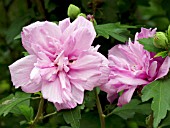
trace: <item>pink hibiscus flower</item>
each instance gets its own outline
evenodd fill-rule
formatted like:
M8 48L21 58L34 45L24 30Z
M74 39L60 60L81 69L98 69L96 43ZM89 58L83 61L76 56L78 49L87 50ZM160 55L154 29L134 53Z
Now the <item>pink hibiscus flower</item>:
M169 57L163 58L159 57L155 58L154 57L155 54L144 50L143 45L139 44L138 39L144 38L153 37L156 32L156 29L150 30L152 29L148 29L142 28L140 33L136 33L134 42L129 41L126 45L117 45L112 48L109 52L108 58L109 60L109 66L111 71L109 76L109 80L107 84L100 87L102 88L100 89L108 93L107 97L110 102L111 102L116 98L118 97L118 92L123 92L121 96L119 97L118 102L118 106L121 106L129 102L136 88L145 86L146 85L153 81L158 79L164 76L168 73L169 69Z
M20 87L25 92L30 93L34 93L40 91L42 92L42 96L49 101L54 103L57 109L58 110L62 109L73 108L77 106L77 104L82 104L84 96L84 90L92 90L94 87L104 83L107 81L107 77L103 77L102 72L107 72L107 66L108 62L106 58L101 54L97 51L98 47L95 48L91 46L94 39L96 35L94 28L91 22L82 17L78 17L72 24L68 18L64 20L59 22L59 25L48 21L42 22L36 22L30 25L23 28L22 35L22 43L24 47L30 55L20 59L9 66L10 71L13 84L16 88Z

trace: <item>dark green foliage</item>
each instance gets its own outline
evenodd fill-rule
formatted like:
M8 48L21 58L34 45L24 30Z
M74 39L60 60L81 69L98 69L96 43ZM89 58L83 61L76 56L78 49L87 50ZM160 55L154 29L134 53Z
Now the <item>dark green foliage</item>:
M106 38L107 39L109 39L109 35L110 36L116 39L121 42L124 42L128 40L130 34L127 34L130 32L126 29L131 28L137 28L134 26L122 25L119 23L107 23L109 24L96 25L95 28L98 35L98 36L102 36Z
M152 111L153 109L154 125L152 126L157 127L158 127L159 123L160 123L161 119L165 118L167 113L167 110L170 110L170 97L169 92L170 88L169 83L170 83L170 79L163 79L165 80L161 80L155 81L148 85L144 87L143 91L141 92L143 93L142 97L142 101L146 101L152 98L153 98L153 100L151 105Z
M2 99L0 102L0 115L6 116L9 112L14 112L12 110L15 106L19 106L20 108L19 104L31 98L29 97L32 95L18 92L21 94L16 93L15 96L12 94L7 97Z
M131 101L131 102L127 104L122 107L118 107L114 109L114 110L110 113L115 114L123 118L124 119L133 118L135 114L136 113L140 113L144 115L149 115L147 114L151 113L150 104L141 104L140 105L141 101L134 99L132 100Z
M81 108L77 107L76 108L69 110L63 112L63 116L65 121L66 121L67 124L71 124L72 128L79 128L80 126L80 121L79 121L81 118L80 109Z

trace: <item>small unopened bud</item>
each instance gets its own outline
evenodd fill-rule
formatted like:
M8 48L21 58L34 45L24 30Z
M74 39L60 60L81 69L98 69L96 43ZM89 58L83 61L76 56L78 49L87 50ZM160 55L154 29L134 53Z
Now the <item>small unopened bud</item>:
M84 16L82 17L86 18L86 14L82 13L78 14L78 16Z
M80 15L81 10L80 12L80 8L72 4L70 4L68 8L67 15L68 13L68 15L71 19L75 19L78 15L79 13Z
M154 46L158 48L166 48L168 43L168 40L165 33L163 32L156 32L155 36L154 37Z
M168 27L167 35L169 42L170 40L170 24Z
M87 14L87 18L86 16L87 20L88 20L92 22L94 26L98 24L97 23L94 17L94 16L89 14L88 16Z

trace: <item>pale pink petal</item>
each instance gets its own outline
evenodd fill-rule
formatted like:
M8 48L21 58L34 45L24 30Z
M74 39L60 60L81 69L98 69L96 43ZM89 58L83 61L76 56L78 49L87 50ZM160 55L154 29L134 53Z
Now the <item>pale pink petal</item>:
M89 21L85 18L81 16L80 16L72 22L65 30L63 34L62 40L64 41L70 36L73 34L75 36L76 44L75 49L76 49L80 46L82 49L83 47L81 46L84 46L84 50L85 48L89 48L91 45L96 35L95 29L94 28L92 22Z
M157 28L153 29L149 28L151 29L143 28L141 28L141 32L136 34L135 36L135 40L141 39L144 38L153 37L156 32Z
M78 50L80 51L89 49L92 44L95 37L92 33L92 31L88 28L80 28L75 31L74 32L72 35L74 38L75 43L74 48L74 50L72 51Z
M78 69L86 69L95 68L95 69L99 67L101 65L102 61L103 61L101 57L99 57L99 54L96 54L92 52L89 52L85 51L87 52L82 52L78 59L77 60L71 64L70 63L70 68L75 70Z
M73 85L72 88L72 94L74 101L78 103L78 104L82 104L84 96L84 91L82 91L78 88L75 88L77 87Z
M56 78L55 81L51 82L45 81L43 81L42 86L42 91L41 89L43 97L46 99L48 99L48 101L55 103L55 102L59 103L59 104L63 102L62 97L62 90L60 82L58 78Z
M58 76L61 84L62 89L66 89L67 88L66 85L66 74L63 72L59 72Z
M26 85L21 87L21 89L25 92L29 93L33 93L41 91L42 83L40 82L39 84L33 83L35 82L30 82L30 83Z
M86 70L88 69L73 70L69 72L69 77L71 81L75 81L78 80L82 87L87 90L91 90L95 87L93 86L96 86L100 83L97 83L99 80L101 73L99 70L99 68L89 68L91 69Z
M67 56L72 53L73 53L73 49L75 52L74 47L76 42L74 41L74 37L71 36L68 38L67 39L63 45L64 52L65 56Z
M156 72L157 68L157 63L158 62L154 61L150 64L148 75L152 78L156 75L157 71Z
M167 75L168 72L170 67L169 66L170 64L169 57L166 57L158 72L156 79L162 78L163 76Z
M57 76L56 74L58 73L58 69L57 71L56 67L51 67L49 68L43 68L40 70L40 74L44 80L46 80L50 82L55 81L55 80Z
M131 85L133 86L142 85L150 83L149 82L143 79L137 78L133 78L124 76L122 77L117 77L116 79L122 83L123 84Z
M51 46L49 40L48 40L49 38L47 37L51 37L55 39L59 39L61 36L61 31L59 27L54 23L46 21L44 22L36 22L30 25L23 28L22 35L22 42L25 49L31 54L36 54L41 51L55 52L52 49L51 51Z
M60 103L54 103L54 104L58 111L62 109L71 109L76 107L77 105L77 103L73 101L72 102L68 102L59 104Z
M82 91L84 91L83 85L87 84L85 83L87 82L82 80L76 79L71 78L70 81L70 82L72 85L73 86L74 86L78 89Z
M40 73L40 69L36 67L34 67L30 74L30 79L33 81L35 81L33 82L39 84L40 83L42 78L41 77Z
M98 80L98 85L103 85L107 83L109 79L110 70L108 66L104 65L106 66L101 67L99 70L101 71L101 75L99 81Z
M37 59L37 57L33 55L29 55L15 62L11 65L9 67L11 75L11 78L14 86L17 88L21 86L25 86L29 84L30 84L31 80L30 79L30 74L32 70L34 67L34 63L36 63ZM35 86L37 86L36 84Z
M101 86L100 87L100 88L102 91L107 92L107 98L110 103L111 103L117 98L118 94L117 95L117 90L114 85L117 84L121 83L115 79L110 79L107 84L105 84Z
M133 94L136 88L136 86L133 86L127 90L125 90L121 96L119 98L118 102L118 106L122 106L123 105L129 103L129 101L130 101Z
M59 26L61 30L62 34L64 32L66 28L70 25L70 20L71 19L67 18L61 21L59 21Z

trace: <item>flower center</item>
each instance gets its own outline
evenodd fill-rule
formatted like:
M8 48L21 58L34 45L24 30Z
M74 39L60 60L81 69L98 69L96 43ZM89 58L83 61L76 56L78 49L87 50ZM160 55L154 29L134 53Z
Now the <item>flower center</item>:
M131 70L134 72L138 70L141 70L141 67L137 65L133 65L132 67L131 65Z

